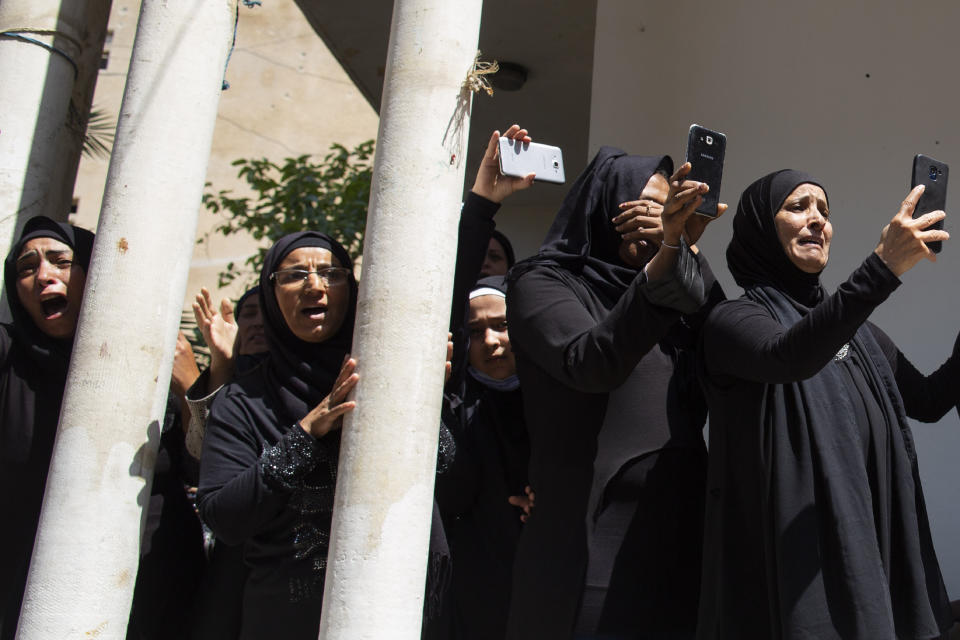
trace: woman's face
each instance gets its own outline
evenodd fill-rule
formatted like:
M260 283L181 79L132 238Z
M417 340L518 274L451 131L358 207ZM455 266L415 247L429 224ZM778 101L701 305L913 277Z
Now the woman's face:
M830 222L826 195L822 188L814 184L806 183L797 187L786 199L774 219L779 240L791 263L805 273L818 274L824 269L828 261L830 244L832 237L832 226Z
M69 246L53 238L40 237L31 239L25 244L16 260L16 293L21 303L36 326L45 334L54 338L69 338L75 333L84 290L86 274L84 269L73 262L74 252Z
M516 374L516 366L507 329L505 298L495 295L483 295L470 300L467 324L469 335L469 363L478 371L496 380L502 380Z
M638 199L648 203L648 210L656 219L658 223L669 192L669 182L661 173L655 173L647 182ZM622 241L620 245L619 256L624 263L641 269L659 251L659 243L642 239L634 241Z
M237 354L242 355L254 355L266 352L268 348L265 336L263 320L258 295L249 295L244 301L239 311L236 321L238 326L237 343Z
M342 325L347 314L350 293L349 278L345 278L340 282L326 286L316 273L311 273L306 280L284 285L279 280L274 283L276 300L287 325L296 337L306 342L317 343L324 341L335 335ZM298 269L313 272L332 267L342 267L329 250L319 247L301 247L289 253L278 266L276 271Z
M480 272L480 277L484 277L502 275L506 275L508 271L507 255L502 245L495 238L491 238L489 242L487 251Z

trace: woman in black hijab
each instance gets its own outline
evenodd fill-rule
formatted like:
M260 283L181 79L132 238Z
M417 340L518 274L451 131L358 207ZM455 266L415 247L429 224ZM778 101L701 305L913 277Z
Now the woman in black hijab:
M511 339L523 388L526 419L531 441L530 484L536 492L536 505L521 535L515 563L508 639L569 638L572 633L624 636L692 637L697 598L705 448L701 431L706 414L692 367L691 351L698 318L682 314L696 312L708 297L722 296L704 259L689 248L701 235L707 219L691 215L707 185L682 180L690 168L686 164L673 177L670 157L633 157L604 146L571 188L537 256L520 263L510 272L507 309Z
M12 318L12 323L0 325L0 513L4 514L5 523L0 532L0 639L14 638L57 425L77 320L95 235L86 230L40 216L28 221L4 262L4 286Z
M745 295L715 307L703 330L703 371L710 412L710 461L699 638L818 638L925 639L939 637L951 624L949 605L932 543L907 416L934 422L960 401L960 346L937 372L928 377L917 372L886 335L866 319L900 284L898 277L930 253L923 241L946 240L946 232L926 229L942 212L911 218L922 188L914 189L883 233L878 247L832 296L820 284L820 273L826 265L833 231L827 197L819 181L804 173L786 170L763 177L743 192L734 222L734 235L727 252L729 268Z
M229 544L244 544L244 558L250 571L245 587L240 638L271 638L279 628L287 638L315 638L318 631L339 448L340 417L356 405L344 399L357 381L356 362L347 357L352 339L357 292L350 259L340 244L325 234L305 230L279 239L266 255L260 278L259 298L270 352L263 364L229 382L212 404L202 452L198 504L202 518L220 539Z
M510 595L511 573L515 549L521 530L521 510L511 504L510 497L523 495L526 486L529 445L523 413L522 395L507 330L505 298L506 287L503 275L480 279L470 292L466 324L469 341L466 367L454 366L455 373L448 386L443 416L456 444L456 454L448 471L437 476L436 495L449 540L453 569L449 604L453 609L455 638L483 640L504 637Z

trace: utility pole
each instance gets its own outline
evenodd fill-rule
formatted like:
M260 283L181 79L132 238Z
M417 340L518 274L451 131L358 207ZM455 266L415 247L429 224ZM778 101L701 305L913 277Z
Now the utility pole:
M323 640L414 640L420 637L444 370L443 366L449 317L471 93L464 83L476 57L482 0L395 0L365 243L353 353L358 363L357 408L346 417L343 431L320 633Z
M226 61L235 20L232 0L143 0L140 15L77 333L17 634L19 640L95 637L99 639L124 639L139 559L141 537L170 378L175 342Z

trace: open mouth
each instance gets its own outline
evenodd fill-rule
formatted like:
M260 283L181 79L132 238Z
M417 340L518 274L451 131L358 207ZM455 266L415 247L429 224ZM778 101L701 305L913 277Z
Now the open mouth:
M804 238L799 240L799 244L805 246L812 245L820 247L824 246L823 245L823 240L818 238L810 237L808 238Z
M48 319L58 316L66 311L68 304L66 297L61 295L56 296L45 300L41 300L41 308L44 315Z
M301 311L302 314L312 319L322 319L325 315L325 313L327 308L325 305L315 306L303 308Z

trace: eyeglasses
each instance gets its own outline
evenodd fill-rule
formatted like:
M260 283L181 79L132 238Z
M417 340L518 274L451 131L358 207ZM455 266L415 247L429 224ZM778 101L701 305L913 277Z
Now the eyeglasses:
M270 278L280 286L285 287L291 287L301 286L305 284L312 273L318 276L320 283L323 287L335 286L345 284L348 280L350 271L348 269L336 267L329 267L313 271L301 269L287 269L279 270L271 274Z

